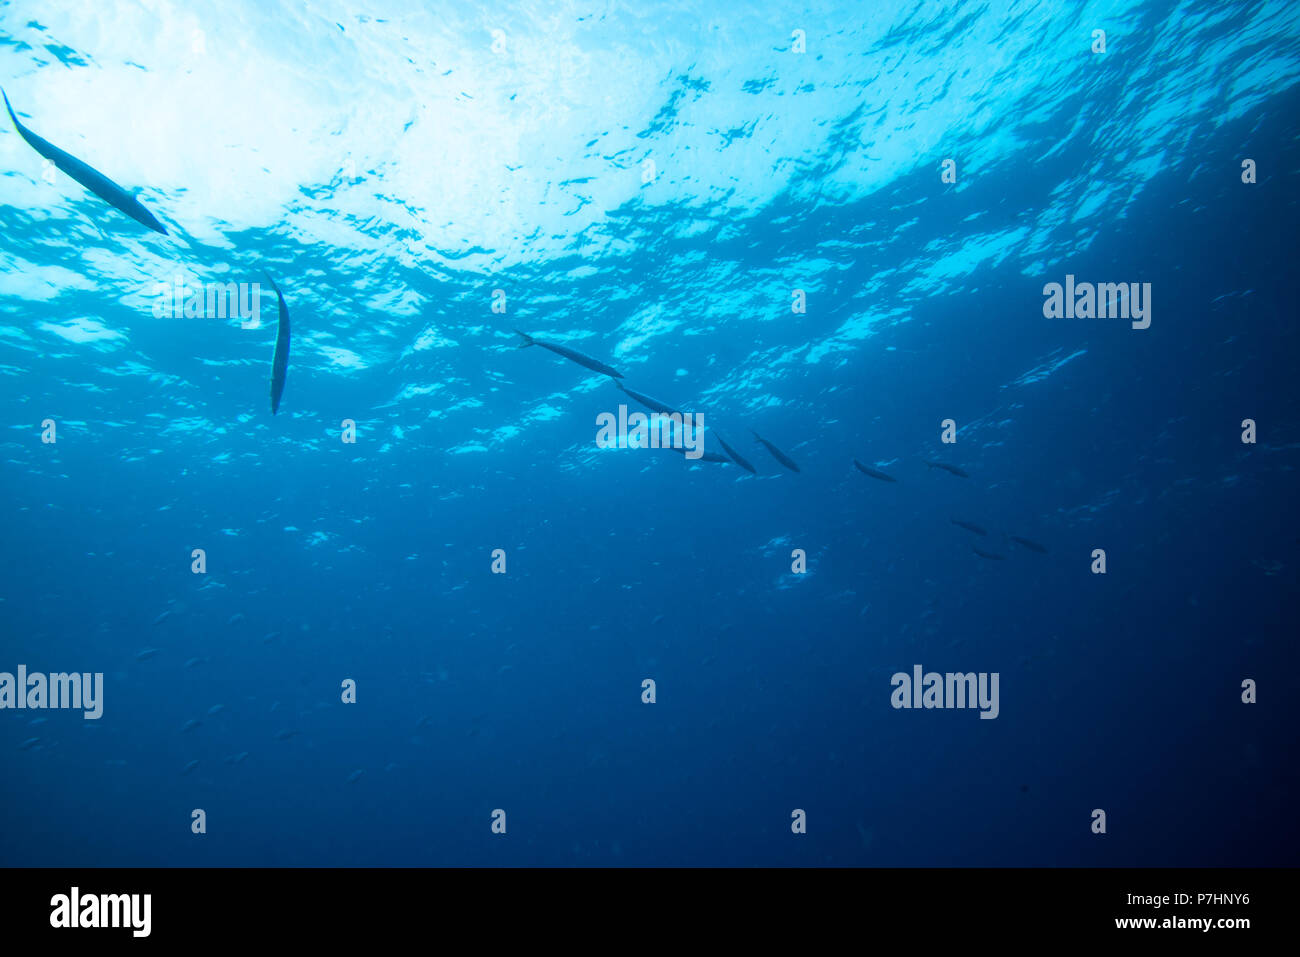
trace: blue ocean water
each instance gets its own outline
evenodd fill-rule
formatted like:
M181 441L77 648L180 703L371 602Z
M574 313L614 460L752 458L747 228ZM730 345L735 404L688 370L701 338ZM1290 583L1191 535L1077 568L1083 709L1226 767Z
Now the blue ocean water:
M5 116L0 139L0 671L103 673L103 712L0 709L3 865L1255 865L1296 863L1298 463L1296 270L1300 9L1290 2L881 3L310 4L0 4L0 78L22 124L134 192L170 233L150 233L42 161ZM518 349L517 328L619 368L628 386L705 417L758 472L660 450L597 448L597 417L630 402L607 378L540 348ZM283 404L272 417L268 393L276 331L272 293L254 329L236 319L156 316L160 286L262 281L265 271L283 290L294 328ZM914 668L999 675L999 710L894 708L892 676ZM1045 285L1149 282L1149 329L1123 319L1045 318ZM753 429L800 464L794 474L752 440Z

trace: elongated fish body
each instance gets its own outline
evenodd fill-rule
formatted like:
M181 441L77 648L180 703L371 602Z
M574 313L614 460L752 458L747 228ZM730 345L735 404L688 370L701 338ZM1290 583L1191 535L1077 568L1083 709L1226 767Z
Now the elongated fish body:
M798 465L785 454L771 443L761 437L757 432L753 432L755 439L766 448L779 463L796 473L800 472Z
M676 414L685 416L681 412L654 398L626 387L620 382L616 381L615 386L639 403L652 411L668 415Z
M570 360L590 370L618 379L623 377L621 373L609 366L585 354L561 345L534 338L518 330L514 330L525 340L519 348L524 348L535 345L541 347Z
M954 519L950 519L951 523L981 536L987 536L987 530L976 524L953 518Z
M979 556L987 559L1000 561L1005 560L1005 556L989 552L982 550L977 547L972 546L973 551Z
M267 277L277 295L279 317L270 393L273 416L278 410L286 381L290 339L290 321L286 303L275 281L268 276Z
M701 455L697 458L687 460L693 462L707 462L725 464L731 464L731 459L724 455L706 450L701 450ZM684 448L678 448L674 446L669 446L674 451L685 456L688 450Z
M142 205L121 187L87 164L50 143L25 127L17 118L5 94L0 90L10 116L21 137L42 156L49 160L59 169L90 191L114 207L150 229L167 236L167 229Z
M674 428L670 443L666 447L682 455L692 462L709 462L725 464L730 464L732 460L721 454L708 451L700 447L700 455L694 459L687 456L688 451L684 441L679 442L678 430Z
M731 459L738 465L753 474L757 474L756 469L725 442L715 430L713 433L719 444Z
M896 479L885 473L869 467L854 459L853 462L856 468L867 475L882 481L894 483Z
M960 468L944 463L927 461L925 464L931 468L939 468L955 476L965 478L969 478L969 474Z
M1047 554L1047 548L1039 543L1017 536L1009 536L1010 540L1029 550L1042 554Z

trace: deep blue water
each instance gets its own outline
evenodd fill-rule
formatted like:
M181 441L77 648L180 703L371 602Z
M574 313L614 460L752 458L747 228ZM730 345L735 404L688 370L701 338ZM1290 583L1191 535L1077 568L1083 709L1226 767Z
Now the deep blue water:
M171 234L150 233L41 161L5 116L0 141L0 670L103 672L103 712L0 710L3 865L1295 865L1300 418L1296 282L1300 11L1293 3L888 3L873 4L500 4L442 9L316 4L297 14L230 2L159 16L143 5L0 4L0 78L23 124L133 190ZM660 449L597 449L595 418L628 400L604 377L538 348L517 350L517 327L620 368L628 385L705 416L759 471L690 462ZM274 298L254 330L228 319L154 317L158 283L259 281L264 269L281 285L294 323L288 380L279 414L269 414ZM914 667L1000 675L1000 714L891 707L891 676ZM1151 321L1044 318L1044 284L1081 281L1151 283ZM800 464L795 475L751 440L753 428ZM895 476L893 485L863 476L853 458ZM927 458L961 466L968 479L924 466Z

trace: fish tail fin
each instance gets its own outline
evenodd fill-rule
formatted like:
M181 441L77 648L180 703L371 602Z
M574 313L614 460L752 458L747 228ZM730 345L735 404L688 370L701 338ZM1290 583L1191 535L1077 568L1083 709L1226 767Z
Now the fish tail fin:
M535 340L531 336L516 329L515 331L524 341L518 345L518 348L524 348L535 345Z
M15 114L5 92L0 87L0 96L3 96L4 102L7 110L16 127L21 131L22 127Z

